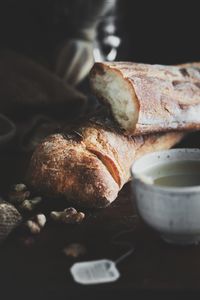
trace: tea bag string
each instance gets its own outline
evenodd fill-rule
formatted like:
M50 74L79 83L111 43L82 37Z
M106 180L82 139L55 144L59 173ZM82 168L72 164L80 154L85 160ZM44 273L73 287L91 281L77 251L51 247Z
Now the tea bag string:
M132 230L125 230L120 232L113 236L111 240L111 244L122 246L127 246L129 249L123 254L114 261L116 266L118 264L121 262L129 256L135 251L135 248L131 242L123 241L119 241L118 238L128 233L130 233L134 231L134 229L130 229Z

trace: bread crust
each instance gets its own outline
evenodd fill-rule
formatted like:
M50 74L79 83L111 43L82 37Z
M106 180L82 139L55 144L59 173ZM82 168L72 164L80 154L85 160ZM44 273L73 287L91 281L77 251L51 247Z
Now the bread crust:
M84 207L92 207L96 208L105 207L115 200L119 192L123 186L130 178L130 168L135 158L146 153L156 150L167 149L173 146L183 138L183 133L176 132L163 134L158 134L146 136L130 137L126 136L116 128L99 122L89 122L89 123L74 130L70 133L52 135L48 137L38 146L33 154L28 171L27 178L28 185L45 196L63 197L67 199L75 205L80 205Z
M125 62L96 63L90 73L91 87L98 98L108 105L110 105L109 101L105 96L104 89L100 90L97 86L95 81L97 76L103 81L106 80L104 75L110 72L121 78L124 82L124 88L128 88L130 97L137 108L132 117L134 120L128 128L124 128L122 124L118 124L125 129L127 134L136 135L146 134L154 132L163 132L177 130L200 130L200 120L199 116L200 110L200 63L183 64L178 66L171 66L153 65ZM105 88L110 89L110 83L108 81ZM117 120L111 105L110 107L114 117ZM120 109L123 111L123 107Z

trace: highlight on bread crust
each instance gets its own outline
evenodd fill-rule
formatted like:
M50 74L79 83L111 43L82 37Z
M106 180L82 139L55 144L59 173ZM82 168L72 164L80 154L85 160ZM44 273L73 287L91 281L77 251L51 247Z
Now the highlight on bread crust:
M154 132L163 132L175 130L195 130L200 128L200 63L194 63L177 66L171 66L153 65L125 62L115 62L111 63L106 62L104 63L96 63L91 71L90 75L91 87L96 96L110 107L113 116L120 126L128 134L133 135L148 134Z

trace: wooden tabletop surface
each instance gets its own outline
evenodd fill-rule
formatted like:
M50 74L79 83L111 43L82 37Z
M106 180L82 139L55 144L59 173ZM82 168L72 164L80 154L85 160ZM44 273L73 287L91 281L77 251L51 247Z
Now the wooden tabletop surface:
M41 233L36 237L32 245L26 247L21 240L21 232L14 232L0 248L0 299L22 299L75 299L81 296L85 299L98 299L107 296L138 295L143 292L150 291L157 291L164 294L171 291L182 292L198 292L200 288L200 245L183 247L166 244L160 239L159 235L145 225L138 215L134 203L134 197L129 183L121 191L118 198L110 207L94 211L86 211L86 218L80 225L56 224L48 221ZM132 254L118 265L121 276L115 283L111 283L92 286L83 286L74 282L68 270L74 262L106 258L115 260L129 249L125 242L132 244L135 250ZM2 193L7 190L9 185L13 183L22 182L29 160L29 155L19 153L2 149L0 155L0 189ZM87 250L85 255L76 259L65 256L62 251L64 247L72 243L81 243ZM191 134L179 147L200 147L199 133ZM112 237L121 232L125 232L118 238L119 244L113 244Z

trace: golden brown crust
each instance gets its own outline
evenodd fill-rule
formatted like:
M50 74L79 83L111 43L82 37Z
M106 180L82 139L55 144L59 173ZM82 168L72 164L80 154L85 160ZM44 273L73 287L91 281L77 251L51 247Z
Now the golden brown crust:
M130 128L125 128L127 133L137 135L155 132L163 132L177 130L200 130L200 120L199 116L200 110L200 63L185 64L177 66L173 66L151 65L127 62L115 62L113 63L96 63L93 68L90 75L92 89L99 99L109 104L109 100L103 96L103 92L95 87L95 75L102 76L102 80L107 80L103 77L108 70L120 76L124 82L124 86L128 83L130 95L138 109L139 113L137 117L137 109L135 112L137 119ZM109 89L109 84L107 81L107 89Z
M116 194L117 185L103 164L98 160L96 156L89 152L83 144L75 141L71 141L62 135L58 134L45 139L37 148L32 157L28 174L28 179L31 186L44 194L51 196L66 196L69 200L73 200L78 204L81 199L81 204L86 206L91 204L95 206L106 206L107 198L111 198Z
M183 133L171 133L137 137L131 138L125 136L113 127L107 127L98 122L91 122L84 126L80 127L71 134L58 134L47 137L36 149L32 157L29 168L27 178L30 186L43 194L53 196L63 196L68 200L73 201L74 205L79 205L87 207L105 207L115 200L119 191L130 178L130 168L135 158L141 155L154 150L168 149L181 140Z

